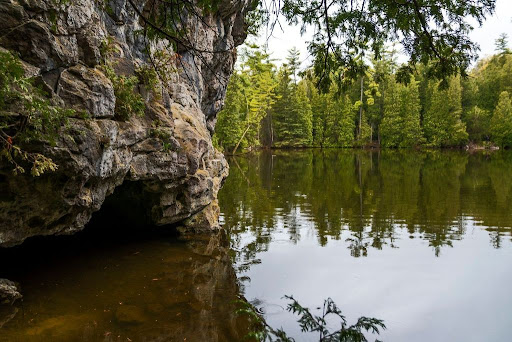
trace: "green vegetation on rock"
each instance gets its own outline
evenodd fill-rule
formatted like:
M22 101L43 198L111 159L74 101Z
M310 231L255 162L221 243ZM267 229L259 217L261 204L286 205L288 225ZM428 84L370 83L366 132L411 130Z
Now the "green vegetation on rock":
M20 60L9 51L0 51L0 154L0 158L5 158L13 167L14 173L24 173L28 167L33 176L39 176L48 171L55 171L58 167L51 158L43 153L40 144L55 145L62 127L66 125L70 116L74 114L73 110L63 108L57 105L40 89L35 86L34 78L25 76L25 71Z

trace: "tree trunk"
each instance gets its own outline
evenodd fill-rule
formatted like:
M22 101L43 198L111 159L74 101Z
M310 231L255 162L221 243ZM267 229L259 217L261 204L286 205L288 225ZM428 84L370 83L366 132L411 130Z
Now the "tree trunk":
M244 132L242 136L236 145L232 153L233 154L235 154L241 142L250 128L251 126L251 124L249 124Z

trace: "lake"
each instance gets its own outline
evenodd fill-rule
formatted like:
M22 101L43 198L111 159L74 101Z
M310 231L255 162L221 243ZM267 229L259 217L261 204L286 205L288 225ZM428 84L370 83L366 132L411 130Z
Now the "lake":
M18 307L0 312L0 341L241 341L247 332L247 321L235 314L238 300L248 299L274 328L282 327L299 341L315 341L316 335L301 334L294 315L287 313L285 295L291 295L315 312L328 296L336 302L351 324L362 315L384 319L387 329L378 338L384 341L510 341L509 328L512 324L512 152L496 152L430 151L299 150L295 151L266 151L230 158L230 174L220 194L221 220L228 231L188 239L176 237L171 230L137 230L117 216L104 219L109 209L98 213L85 231L72 237L34 239L16 248L0 251L0 276L20 282L25 299Z
M230 160L230 175L220 196L224 225L230 230L235 264L246 298L264 313L268 323L274 327L282 327L299 341L314 341L316 336L301 335L295 321L297 317L287 313L285 295L293 295L302 305L312 308L320 306L330 296L340 307L350 323L362 315L383 319L388 329L378 338L385 341L510 341L509 328L512 324L512 242L512 154L507 152L470 154L462 151L415 152L411 151L379 151L307 150L264 152Z

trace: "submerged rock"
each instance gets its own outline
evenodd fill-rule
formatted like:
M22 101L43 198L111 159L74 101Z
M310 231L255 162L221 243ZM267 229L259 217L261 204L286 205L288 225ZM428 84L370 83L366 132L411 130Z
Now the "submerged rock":
M14 282L4 279L0 279L0 305L11 305L18 300L22 298L22 296L20 292L19 291L18 286Z
M0 2L0 47L13 51L20 57L25 67L58 104L77 111L54 146L41 142L32 148L48 156L58 165L58 170L36 178L26 174L13 176L11 165L4 159L0 160L0 247L14 246L33 236L69 234L82 230L93 214L101 208L106 198L127 181L138 183L141 190L137 197L143 203L150 223L156 225L178 224L188 226L200 225L201 230L218 228L214 202L228 172L228 165L223 155L212 146L212 137L216 116L222 106L228 79L232 72L236 56L235 46L241 44L246 36L244 19L249 7L250 0L221 0L218 11L206 14L200 19L190 15L182 24L194 33L194 42L203 50L214 50L224 47L232 47L221 53L208 53L200 58L182 46L179 51L166 51L181 61L169 71L165 82L161 80L156 92L139 83L134 90L145 100L145 115L120 119L116 113L116 106L121 100L115 96L115 86L100 66L105 42L109 42L114 54L110 61L118 75L134 76L140 67L151 65L146 50L158 51L169 44L165 41L153 41L146 44L140 34L143 28L129 1L111 1L108 6L97 0L62 1L44 0L30 1L11 0ZM147 1L137 0L142 9ZM90 119L84 119L82 113L87 113ZM208 212L198 215L206 207Z

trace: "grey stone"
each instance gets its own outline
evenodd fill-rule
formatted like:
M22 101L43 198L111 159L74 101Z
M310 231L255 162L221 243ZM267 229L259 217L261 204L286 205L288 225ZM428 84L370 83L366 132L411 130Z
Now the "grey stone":
M178 64L169 75L167 84L160 84L161 94L143 93L146 104L146 116L135 116L126 121L117 121L113 114L116 102L112 84L96 66L101 61L100 46L108 35L115 41L115 68L118 73L131 76L140 65L151 65L145 51L146 45L136 32L143 28L128 1L111 0L112 13L107 14L96 0L78 0L63 4L50 0L0 0L0 32L10 32L0 38L0 48L14 49L24 62L25 69L45 83L57 103L90 114L91 119L72 118L54 147L42 142L34 146L37 151L51 157L59 167L57 171L35 178L27 174L14 176L5 160L0 161L0 247L14 246L33 236L72 234L83 229L95 211L100 210L106 198L125 182L137 183L142 190L139 200L149 205L149 221L157 226L178 223L188 229L210 230L218 228L218 212L215 208L217 194L228 172L228 166L224 156L213 148L212 139L216 117L223 104L227 83L236 59L236 46L242 43L246 36L244 18L251 0L222 0L217 12L207 14L200 20L189 16L184 23L198 49L208 50L227 48L227 52L210 54L199 59L182 47L177 51L186 63ZM166 40L150 43L153 50L168 46ZM159 137L154 134L155 124L164 134ZM136 1L142 6L146 1Z
M115 100L114 90L109 79L104 76L98 69L92 68L88 68L82 65L77 65L67 69L61 73L59 81L57 94L72 108L79 111L86 111L96 118L114 118Z

